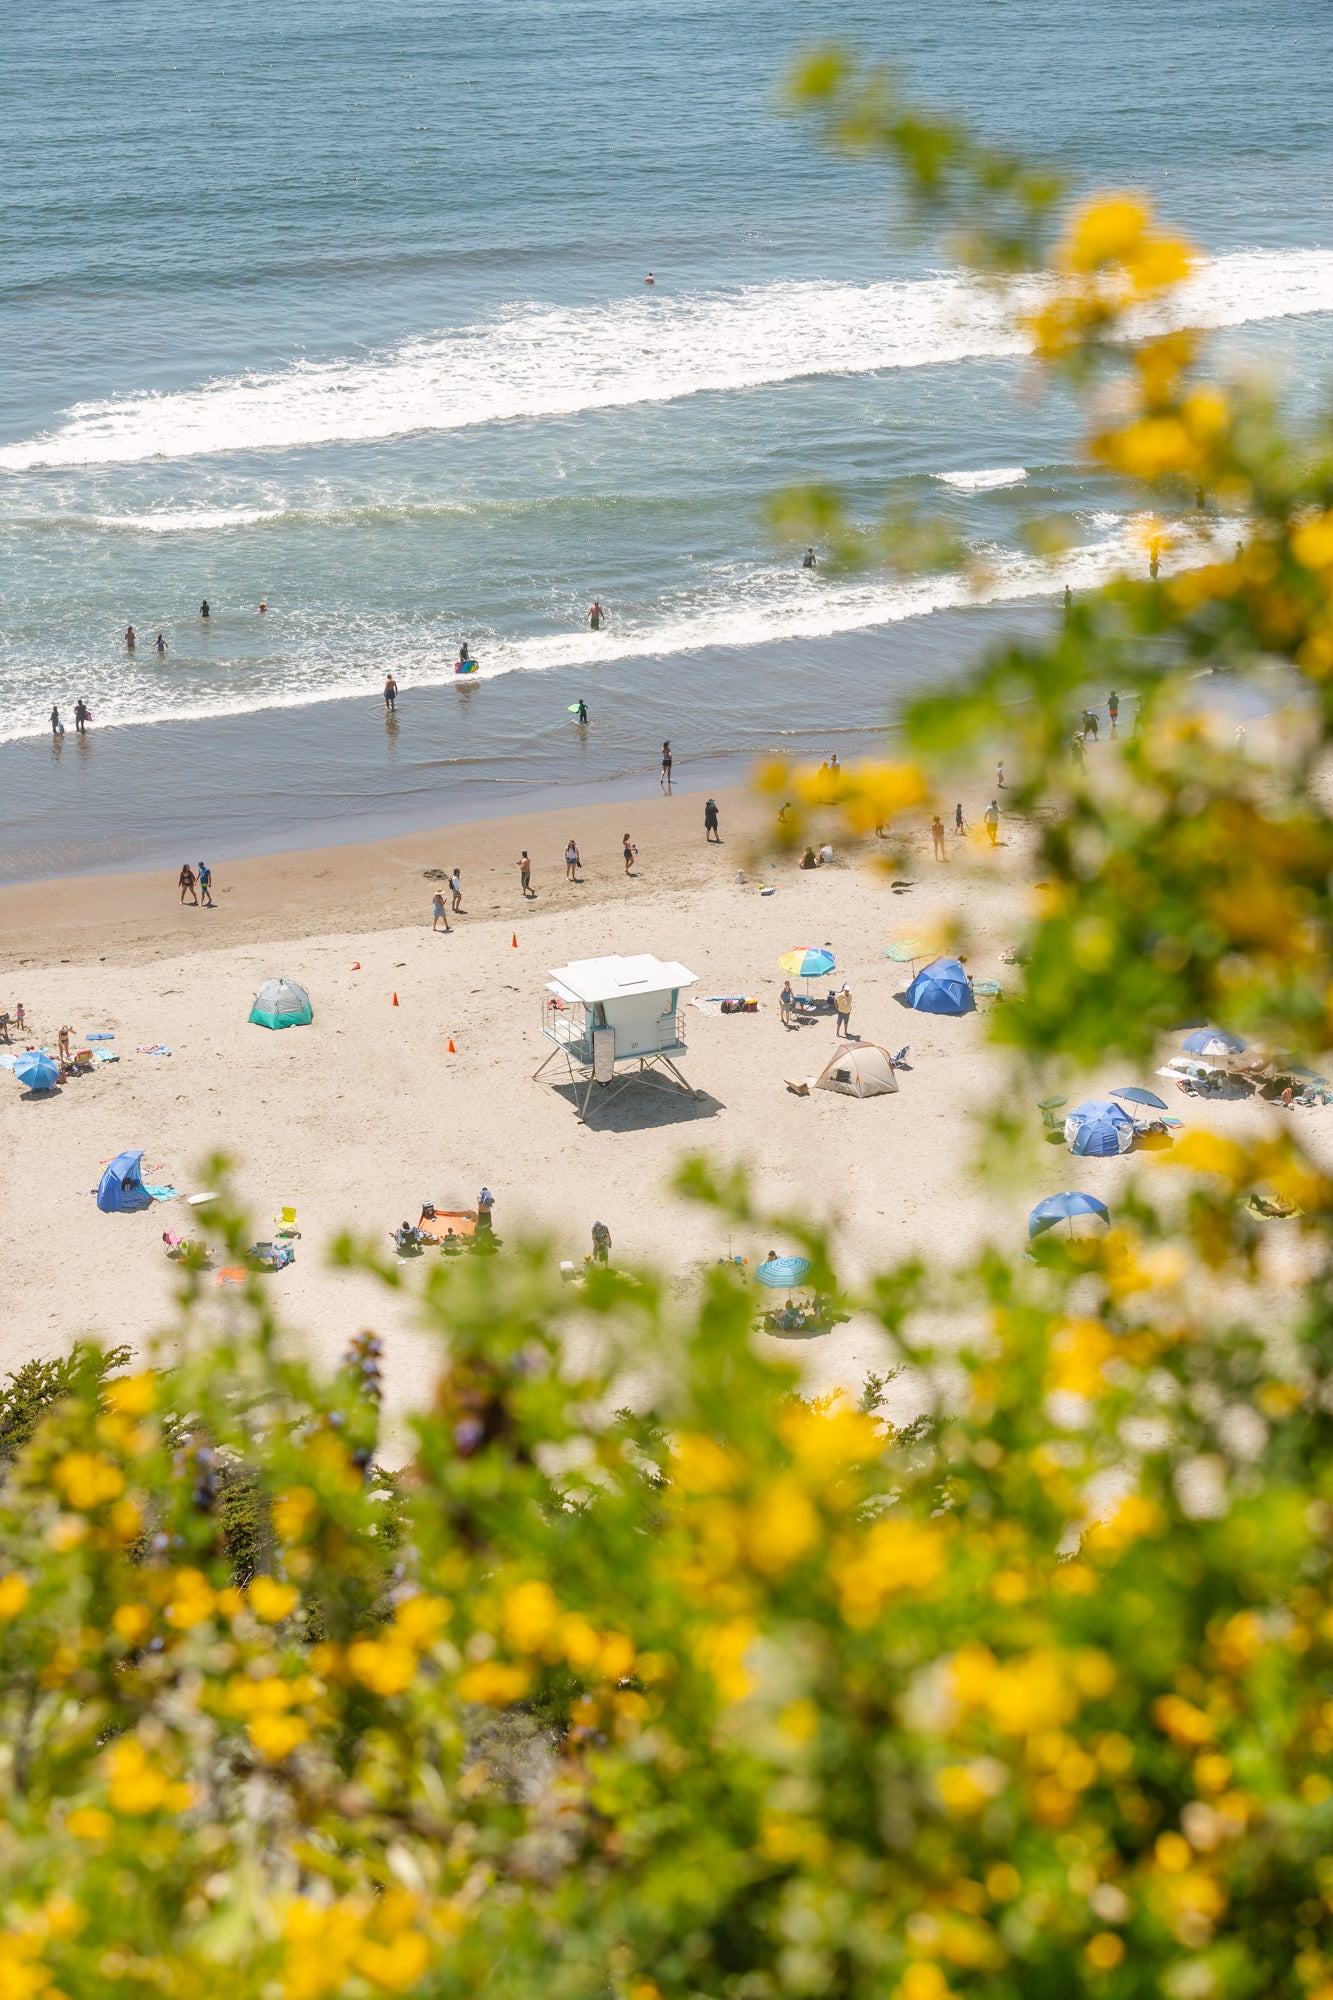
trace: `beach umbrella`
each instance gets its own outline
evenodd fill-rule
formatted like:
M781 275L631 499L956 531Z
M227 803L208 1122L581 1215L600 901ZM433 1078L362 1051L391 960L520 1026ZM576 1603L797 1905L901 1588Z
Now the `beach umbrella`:
M885 949L884 956L897 963L914 963L931 955L931 948L925 941L916 936L908 936L891 942Z
M14 1063L14 1073L18 1081L30 1090L37 1091L49 1090L58 1083L60 1076L59 1066L51 1057L41 1050L27 1050L16 1057Z
M1244 1040L1225 1031L1212 1028L1199 1029L1185 1038L1183 1049L1192 1054L1216 1057L1238 1054L1244 1052L1247 1046Z
M800 1256L770 1257L756 1267L755 1279L764 1286L775 1289L788 1289L801 1283L812 1268L812 1260Z
M811 978L825 976L836 969L835 958L831 951L819 946L793 949L779 959L780 969L790 977Z
M1065 1138L1071 1152L1081 1155L1110 1156L1130 1150L1136 1129L1132 1117L1122 1106L1108 1099L1087 1101L1073 1110L1065 1120Z
M1167 1110L1166 1103L1155 1094L1144 1088L1135 1086L1113 1090L1109 1093L1111 1097L1159 1110Z
M1089 1195L1079 1192L1064 1192L1047 1197L1034 1208L1029 1217L1029 1238L1034 1238L1061 1220L1070 1221L1070 1235L1073 1236L1073 1218L1079 1216L1094 1216L1104 1221L1110 1218L1106 1204Z

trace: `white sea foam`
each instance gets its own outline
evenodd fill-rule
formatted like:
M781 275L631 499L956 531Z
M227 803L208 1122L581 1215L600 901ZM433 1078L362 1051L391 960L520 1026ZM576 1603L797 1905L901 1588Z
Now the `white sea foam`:
M196 456L246 450L268 452L672 399L705 391L740 391L806 376L875 371L1024 354L1030 345L1017 317L1039 297L1038 280L1025 280L1002 293L954 272L910 280L861 284L790 280L720 292L652 296L587 307L519 306L484 321L372 352L214 380L194 389L77 405L55 430L0 448L0 468L12 471ZM1204 265L1157 315L1167 323L1217 327L1333 309L1333 251L1230 253Z
M946 472L933 475L938 481L963 492L995 490L1019 484L1027 479L1027 470L1022 467L1010 467L965 471Z
M208 531L213 532L254 525L282 518L282 509L239 508L186 509L123 515L96 515L91 517L97 526L108 529L165 535Z

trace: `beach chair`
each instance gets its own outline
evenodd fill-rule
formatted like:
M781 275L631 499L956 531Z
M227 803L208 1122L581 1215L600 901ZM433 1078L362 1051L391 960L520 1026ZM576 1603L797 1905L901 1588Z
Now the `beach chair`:
M275 1235L281 1239L298 1239L301 1232L297 1226L297 1212L295 1206L283 1206L279 1214L275 1219Z

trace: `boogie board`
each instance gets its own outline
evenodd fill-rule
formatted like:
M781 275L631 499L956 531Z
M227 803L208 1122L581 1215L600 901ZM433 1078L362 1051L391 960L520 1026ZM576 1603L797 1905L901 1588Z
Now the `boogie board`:
M458 675L474 673L478 670L478 662L473 658L465 662L461 661L456 662L454 671Z

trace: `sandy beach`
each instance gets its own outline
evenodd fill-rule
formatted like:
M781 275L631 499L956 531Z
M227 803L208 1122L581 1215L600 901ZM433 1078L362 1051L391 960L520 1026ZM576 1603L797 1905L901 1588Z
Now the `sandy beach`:
M686 793L217 866L213 910L182 907L170 873L72 879L0 890L0 1006L24 1001L31 1040L53 1044L59 1025L113 1034L118 1058L41 1099L0 1087L0 1128L11 1169L0 1229L9 1281L0 1311L0 1368L61 1351L82 1331L138 1345L168 1318L176 1271L161 1249L163 1228L187 1228L194 1213L179 1199L133 1215L100 1214L91 1195L104 1163L125 1147L145 1148L145 1178L197 1192L205 1160L220 1146L236 1160L235 1186L264 1236L282 1205L296 1206L301 1232L295 1264L269 1279L285 1320L327 1364L364 1324L386 1335L388 1404L399 1413L425 1392L431 1367L407 1297L327 1266L327 1244L346 1225L380 1243L426 1201L469 1208L488 1184L501 1238L540 1232L562 1258L583 1260L595 1219L610 1227L616 1259L654 1261L685 1287L693 1270L731 1252L755 1260L782 1242L729 1239L724 1221L666 1188L681 1158L702 1153L716 1169L748 1164L760 1202L776 1211L827 1220L845 1244L847 1279L915 1250L953 1261L986 1237L1021 1242L1030 1206L1044 1194L1075 1185L1110 1200L1139 1158L1076 1160L1034 1140L1029 1181L978 1179L975 1118L1004 1086L1005 1058L987 1043L987 1009L955 1020L908 1012L897 998L908 970L884 957L886 941L908 932L941 938L960 925L973 976L1013 980L1003 955L1021 936L1031 876L1031 827L1016 819L992 851L979 828L933 861L926 820L910 834L911 865L893 874L874 853L840 854L833 866L802 872L795 856L762 859L766 807L742 790L720 794L722 844L705 844L701 794ZM545 983L553 967L609 952L678 958L699 975L695 995L751 994L758 1014L721 1016L686 1006L690 1097L633 1086L581 1125L556 1065L537 1082ZM792 1095L785 1081L810 1076L835 1046L832 1018L788 1031L777 1009L782 951L827 942L853 994L852 1032L910 1053L897 1096ZM861 1317L818 1341L787 1345L817 1386L855 1385L893 1360L882 1334ZM301 980L315 1004L313 1025L271 1034L246 1020L257 986L274 973ZM1275 1115L1258 1103L1204 1104L1169 1090L1174 1114L1236 1132ZM464 911L451 934L432 933L430 868L462 867ZM583 856L582 883L563 880L563 842L574 834ZM522 847L532 854L534 898L523 901L516 864ZM640 849L631 878L620 856L625 829ZM1135 1081L1118 1066L1080 1092Z

